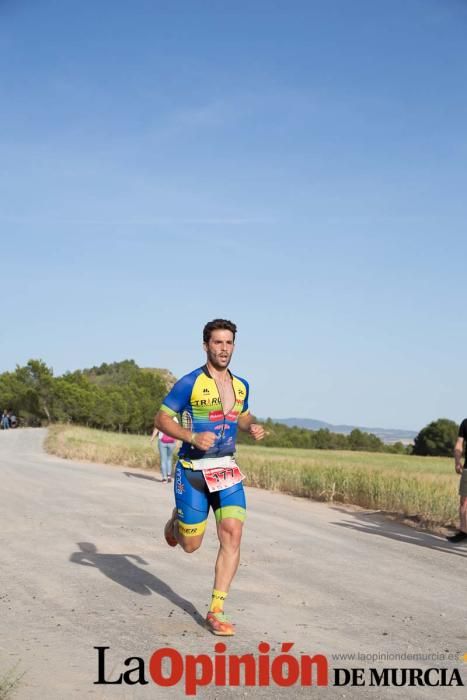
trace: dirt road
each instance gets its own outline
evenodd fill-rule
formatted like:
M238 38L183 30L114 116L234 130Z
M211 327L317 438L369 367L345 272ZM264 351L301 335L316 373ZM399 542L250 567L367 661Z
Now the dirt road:
M191 555L166 547L161 532L172 506L171 487L159 482L159 475L126 468L68 462L45 454L42 449L43 429L0 432L0 537L2 560L0 571L0 675L17 662L25 673L15 699L63 700L67 698L125 698L186 697L182 682L171 689L161 689L148 678L147 663L154 650L171 645L182 654L213 654L216 641L201 625L211 593L213 566L217 549L212 515L202 549ZM259 490L247 489L249 514L245 530L241 565L226 607L237 625L237 636L227 642L229 654L257 653L261 640L271 644L270 661L280 653L281 642L295 642L291 655L325 653L330 667L416 667L424 669L435 667L457 668L467 684L467 661L371 661L333 659L336 654L456 654L456 659L467 651L466 616L467 588L467 547L454 548L438 536L424 534L364 511L353 511ZM387 687L278 688L272 683L271 687L223 688L211 685L199 690L198 698L244 697L407 698L465 698L465 688ZM109 681L128 669L123 660L137 655L145 660L148 685L93 685L98 678L97 646L107 646L106 675Z

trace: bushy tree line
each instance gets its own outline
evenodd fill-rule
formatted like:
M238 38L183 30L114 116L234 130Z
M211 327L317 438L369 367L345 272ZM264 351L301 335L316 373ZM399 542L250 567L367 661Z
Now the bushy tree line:
M55 421L72 423L109 430L136 433L147 433L152 429L154 417L173 379L171 373L142 369L132 360L112 363L104 363L97 367L71 372L55 377L52 370L41 360L32 359L23 367L17 367L15 371L0 374L0 409L11 409L20 418L23 425L38 425ZM280 424L268 419L265 424L267 433L263 445L273 447L288 447L322 449L339 449L384 452L405 452L406 448L400 443L386 445L376 436L356 429L348 436L331 432L326 429L316 431ZM239 442L247 442L251 440L245 433L239 432Z
M407 453L408 449L400 442L390 445L385 443L375 435L355 429L348 435L332 432L327 429L322 429L314 431L305 428L291 427L268 419L264 424L267 433L261 444L265 446L317 449L350 450L359 451L401 453ZM243 443L250 443L251 439L248 435L239 431L238 442Z
M426 426L420 431L415 439L414 444L413 453L418 455L431 456L452 456L453 450L458 434L458 426L453 420L442 418L432 422Z
M167 392L166 382L157 373L141 369L131 360L109 364L105 363L98 367L68 373L55 377L52 370L41 360L31 360L23 367L17 367L14 372L7 372L0 375L0 407L10 409L21 418L22 424L35 425L55 421L70 422L102 429L138 433L145 433L152 429L154 416Z
M79 370L55 377L52 370L41 360L32 359L23 367L17 366L16 371L0 374L0 412L10 408L25 425L38 425L52 421L69 422L109 430L137 433L147 433L152 429L154 416L174 378L168 371L142 369L132 360L99 365L90 369ZM421 430L415 439L414 446L404 446L401 442L386 444L375 435L355 429L348 435L334 433L326 429L312 431L304 428L292 427L268 419L265 423L267 433L262 445L273 447L348 450L377 452L412 453L418 455L451 456L456 439L458 427L453 421L444 418L434 421ZM244 443L252 441L248 435L239 431L239 442Z

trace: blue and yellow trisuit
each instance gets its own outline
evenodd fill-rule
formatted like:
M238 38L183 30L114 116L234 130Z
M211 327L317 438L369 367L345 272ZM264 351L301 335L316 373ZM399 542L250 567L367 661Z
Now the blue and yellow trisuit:
M193 470L192 460L202 459L212 457L214 467L216 458L234 454L238 418L249 413L248 405L249 387L247 381L234 375L229 371L235 397L235 404L229 412L225 414L217 386L207 367L203 366L184 376L175 384L162 403L161 410L171 416L178 415L182 426L194 432L214 432L218 436L213 446L208 450L203 452L189 443L182 443L175 472L174 488L180 534L187 536L194 536L204 533L210 506L213 509L217 522L227 518L234 518L244 521L246 514L246 503L242 482L214 493L209 492L202 472Z

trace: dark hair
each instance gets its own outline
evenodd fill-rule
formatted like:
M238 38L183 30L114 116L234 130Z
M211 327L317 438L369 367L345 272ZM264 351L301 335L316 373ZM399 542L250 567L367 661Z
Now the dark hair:
M217 330L230 330L233 334L233 340L235 340L237 329L236 325L232 322L228 320L222 319L216 319L207 323L203 330L203 342L208 343L210 339L212 331Z

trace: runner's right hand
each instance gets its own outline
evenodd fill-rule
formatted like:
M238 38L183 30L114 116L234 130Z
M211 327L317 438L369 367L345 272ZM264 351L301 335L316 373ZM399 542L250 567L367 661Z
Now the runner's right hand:
M213 445L216 440L217 436L214 432L200 432L195 434L194 442L196 447L202 451L207 451Z

